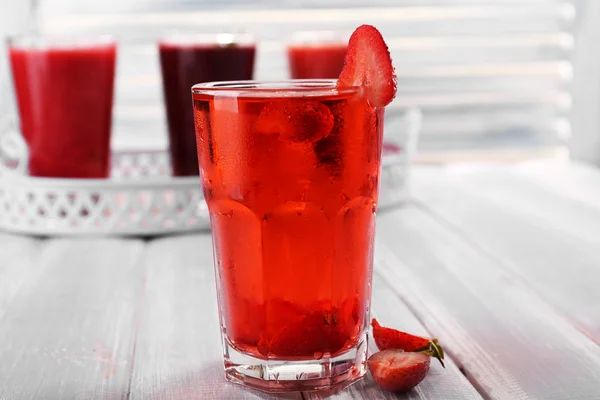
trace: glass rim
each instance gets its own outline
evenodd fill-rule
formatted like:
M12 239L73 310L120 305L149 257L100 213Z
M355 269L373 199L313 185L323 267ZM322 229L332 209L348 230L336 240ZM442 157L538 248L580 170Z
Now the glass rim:
M118 43L115 37L107 34L95 35L63 35L27 34L27 33L8 36L6 42L9 48L40 50L47 49L68 49L77 48L106 47L114 46Z
M218 81L199 83L192 86L191 90L193 95L240 97L308 97L330 95L336 95L353 94L357 93L361 90L362 86L352 86L337 88L337 79L290 79L288 80L271 81L253 80L223 81Z
M161 36L158 40L159 45L176 45L183 46L206 45L217 45L221 46L236 45L256 45L256 39L254 35L250 33L240 32L216 32L212 33L208 32L184 32L174 31Z

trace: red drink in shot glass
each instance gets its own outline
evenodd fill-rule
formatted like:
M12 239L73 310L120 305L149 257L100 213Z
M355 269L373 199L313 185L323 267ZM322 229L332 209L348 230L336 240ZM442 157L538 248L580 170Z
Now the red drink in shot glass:
M245 80L252 79L253 75L256 46L252 37L244 34L181 35L163 39L159 44L159 51L169 135L171 163L174 176L190 176L199 174L194 128L193 112L190 106L190 89L195 83L214 81Z
M287 47L287 52L291 79L332 79L337 78L342 70L347 47L347 37L340 32L328 31L316 31L312 32L300 32L296 33Z
M110 139L116 53L116 45L113 39L104 37L96 38L53 38L24 36L9 39L9 51L20 118L21 131L29 149L29 173L34 176L72 178L107 178L110 171Z

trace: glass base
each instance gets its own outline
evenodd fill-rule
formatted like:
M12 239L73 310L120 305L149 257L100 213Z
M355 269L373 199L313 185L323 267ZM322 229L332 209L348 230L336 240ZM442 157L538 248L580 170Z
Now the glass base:
M280 392L326 390L340 390L362 378L366 372L367 350L367 334L364 333L356 346L344 353L333 357L326 353L319 359L309 360L265 360L256 358L236 350L226 339L224 345L225 373L226 379L232 382L267 392Z

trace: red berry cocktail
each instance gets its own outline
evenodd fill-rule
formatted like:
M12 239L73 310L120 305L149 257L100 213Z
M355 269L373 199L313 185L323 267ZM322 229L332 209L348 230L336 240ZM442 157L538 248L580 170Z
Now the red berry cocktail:
M249 35L223 34L203 34L199 35L187 34L174 35L159 41L159 52L162 75L163 90L168 126L171 163L174 176L185 176L198 175L198 160L195 139L193 113L190 104L190 87L196 83L214 81L245 80L252 79L254 70L255 48L254 39Z
M366 341L372 270L373 248L382 148L383 108L395 95L395 83L389 55L379 33L371 27L354 38L354 47L361 49L366 35L379 43L378 54L390 67L381 69L393 84L371 80L371 67L363 63L342 75L340 80L297 80L270 83L250 81L206 83L193 86L194 117L203 190L211 217L219 307L224 347L226 376L232 381L270 391L310 390L348 384L365 374ZM363 86L361 79L366 75L375 85ZM353 51L349 57L361 57Z
M9 40L9 51L20 118L20 127L29 151L29 174L36 176L72 178L107 178L110 171L110 139L116 52L116 44L111 38L65 38L17 37Z

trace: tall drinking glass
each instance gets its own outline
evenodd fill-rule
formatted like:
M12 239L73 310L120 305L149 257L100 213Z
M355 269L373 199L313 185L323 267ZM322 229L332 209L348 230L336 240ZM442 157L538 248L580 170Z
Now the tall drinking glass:
M287 45L287 52L290 75L292 79L332 79L338 77L343 68L348 42L349 35L343 32L333 31L301 31L294 34Z
M241 80L253 79L256 44L252 35L223 33L221 34L178 34L163 38L159 43L159 50L163 88L169 133L170 153L173 175L178 176L198 175L198 163L195 140L193 114L190 105L190 87L198 82Z
M228 380L269 391L311 390L349 384L365 374L374 235L381 159L383 109L377 110L370 108L360 87L337 88L334 80L298 80L276 83L248 81L200 84L193 87L194 112L203 192L210 211L215 259L215 268L226 373Z
M9 51L20 118L21 131L29 149L29 174L37 176L75 178L106 178L110 171L110 139L116 53L116 43L111 37L57 37L23 36L9 39Z

